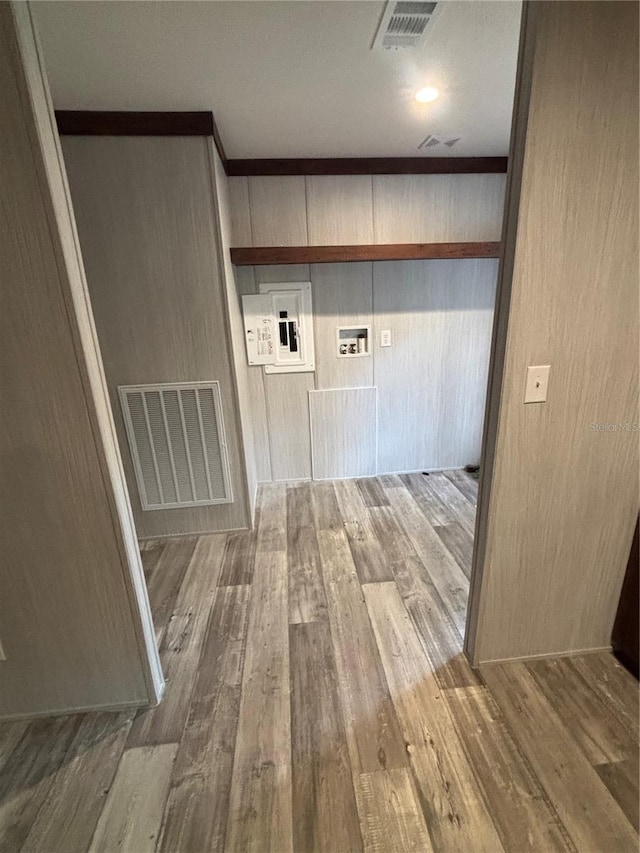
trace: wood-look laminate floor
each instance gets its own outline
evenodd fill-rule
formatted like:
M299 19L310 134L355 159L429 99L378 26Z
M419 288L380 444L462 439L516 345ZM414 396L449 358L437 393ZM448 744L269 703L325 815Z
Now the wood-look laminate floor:
M0 725L0 850L46 853L81 851L208 851L294 853L336 853L416 851L636 851L638 847L638 694L636 682L607 654L486 667L480 674L471 670L461 654L477 485L461 472L262 487L257 531L146 543L142 551L167 683L166 697L158 708L137 713L90 714Z

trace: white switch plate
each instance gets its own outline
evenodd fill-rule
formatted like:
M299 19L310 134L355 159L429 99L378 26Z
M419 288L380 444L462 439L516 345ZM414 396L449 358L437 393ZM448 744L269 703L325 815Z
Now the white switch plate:
M546 401L550 369L550 365L537 366L528 366L527 373L524 403L537 403Z
M381 330L380 337L380 347L391 347L391 330Z

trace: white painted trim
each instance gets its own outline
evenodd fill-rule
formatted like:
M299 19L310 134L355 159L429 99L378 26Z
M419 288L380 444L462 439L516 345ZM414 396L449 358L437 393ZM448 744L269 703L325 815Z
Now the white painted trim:
M194 531L187 534L183 533L157 534L138 538L140 544L147 542L153 542L161 540L176 539L193 538L201 536L206 536L225 535L231 533L249 531L253 528L247 527L240 527L236 528L228 528L221 530L204 530Z
M416 473L438 473L450 471L464 471L465 465L460 465L458 466L454 466L439 468L427 467L423 467L415 469L383 472L378 472L378 476L388 476L405 474Z

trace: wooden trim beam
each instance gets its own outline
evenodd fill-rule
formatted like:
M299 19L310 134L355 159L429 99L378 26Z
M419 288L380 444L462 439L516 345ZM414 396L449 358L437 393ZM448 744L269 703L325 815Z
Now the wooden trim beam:
M228 159L212 111L151 111L145 112L135 111L55 110L59 135L169 136L212 136L227 176L337 175L503 173L507 171L508 157L393 157L371 158L303 158L277 159Z
M212 136L225 171L228 171L228 162L220 134L216 124L214 114L210 111L147 112L133 111L78 111L56 110L55 114L59 135L140 136Z
M500 256L501 246L500 242L450 242L444 243L356 245L330 246L261 247L235 247L230 250L232 262L237 266L255 265L326 263L370 261L435 259L484 258L496 258Z
M150 112L128 111L78 111L56 110L55 114L59 134L65 135L170 136L179 135L214 136L216 131L213 113L209 111L189 112Z
M229 159L225 165L228 176L320 175L439 174L472 173L503 173L507 171L508 157L389 157L385 158L260 159Z

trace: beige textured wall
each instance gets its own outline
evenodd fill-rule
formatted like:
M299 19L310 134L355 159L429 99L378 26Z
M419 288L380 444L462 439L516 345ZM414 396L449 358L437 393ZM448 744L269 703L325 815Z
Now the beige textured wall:
M638 432L621 429L594 430L591 424L638 424L638 7L634 2L542 2L529 5L524 49L527 65L521 84L531 87L529 107L518 116L513 143L518 154L524 145L519 208L508 213L518 217L517 232L508 220L506 254L513 257L513 278L493 477L489 496L480 509L487 519L486 557L472 602L472 625L477 615L477 634L469 638L469 649L476 661L559 653L608 645L638 508ZM551 364L548 400L545 404L523 405L526 366Z
M26 3L0 6L0 112L4 118L0 140L0 251L2 275L0 322L0 360L2 399L0 410L0 476L3 486L0 532L2 563L2 594L0 598L0 636L6 659L0 662L0 717L154 702L163 686L133 524L118 453L55 127Z
M74 137L62 139L91 298L138 531L141 538L244 528L250 523L225 290L208 138L197 137ZM234 500L231 504L149 511L142 511L117 392L118 385L218 380L220 384Z

